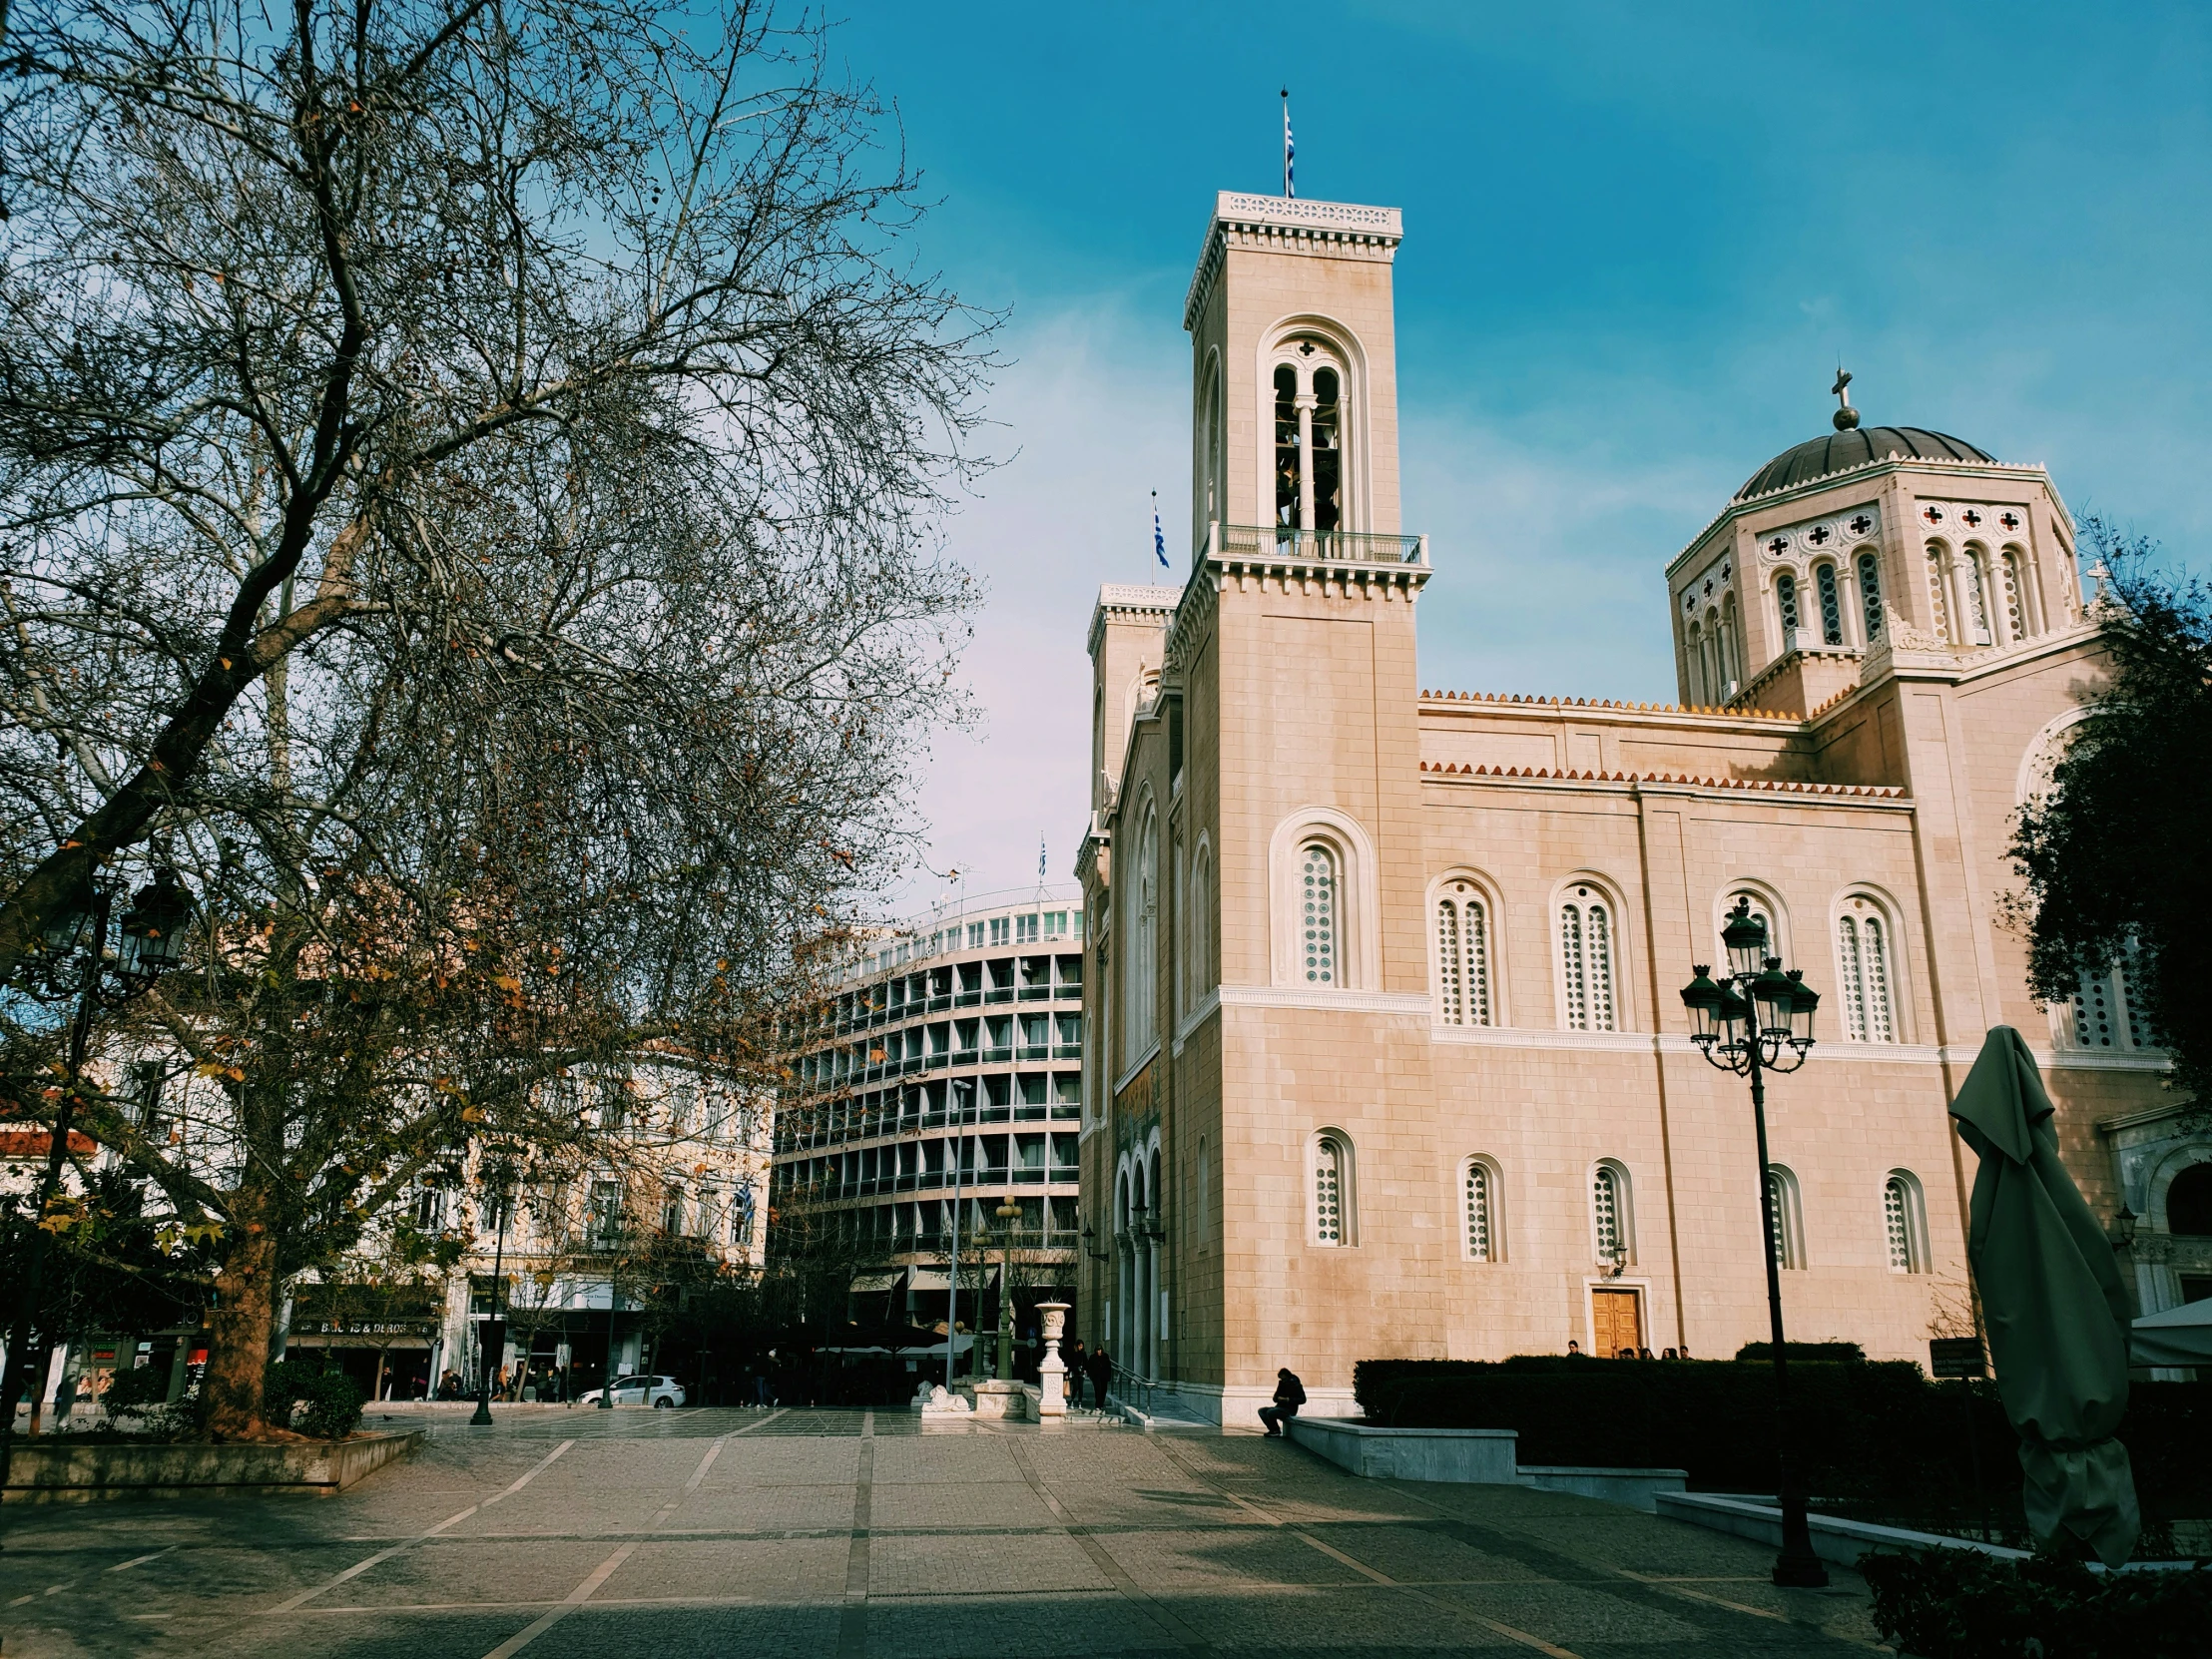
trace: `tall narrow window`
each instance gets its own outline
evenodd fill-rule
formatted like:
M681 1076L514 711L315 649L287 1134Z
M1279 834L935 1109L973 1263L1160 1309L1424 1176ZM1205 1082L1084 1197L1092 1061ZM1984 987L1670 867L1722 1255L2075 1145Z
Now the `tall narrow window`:
M1870 551L1859 554L1857 567L1865 630L1866 643L1871 646L1884 638L1884 609L1881 588L1879 558Z
M1297 405L1298 379L1297 369L1288 363L1277 366L1274 375L1275 512L1278 526L1291 529L1299 528L1301 483L1300 424Z
M1458 891L1466 896L1443 896L1436 906L1438 1014L1442 1023L1486 1025L1491 1023L1486 951L1485 908L1461 883Z
M1816 568L1815 575L1821 615L1823 644L1830 646L1840 646L1844 643L1840 594L1835 565L1823 562Z
M2086 1048L2111 1048L2115 1046L2118 1029L2114 1014L2109 976L2105 973L2084 971L2078 974L2078 989L2074 1004L2074 1029L2077 1045Z
M1303 848L1301 859L1302 888L1303 960L1306 981L1317 984L1339 983L1338 887L1335 856L1329 848L1320 842L1310 842Z
M1334 531L1342 522L1342 419L1340 375L1334 368L1321 368L1314 373L1315 406L1312 425L1313 434L1312 455L1314 506L1313 528L1322 532Z
M2027 636L2021 597L2017 555L2014 550L2007 548L2000 556L1999 567L2003 605L2009 641L2018 642Z
M1314 1235L1316 1243L1326 1246L1342 1246L1347 1242L1348 1162L1346 1145L1334 1133L1318 1136L1314 1144Z
M1609 1031L1616 1028L1613 997L1613 948L1609 910L1594 889L1579 886L1560 909L1562 988L1568 1029Z
M1606 1262L1626 1259L1627 1243L1622 1214L1623 1208L1621 1188L1617 1172L1611 1166L1601 1165L1594 1171L1592 1186L1593 1228L1597 1259Z
M1795 1184L1788 1172L1778 1167L1770 1167L1767 1177L1768 1218L1777 1264L1783 1270L1796 1270L1804 1266L1799 1242L1802 1235Z
M1885 1182L1883 1201L1888 1263L1893 1272L1918 1273L1928 1271L1925 1218L1917 1181L1906 1171L1893 1171Z
M1948 641L1952 638L1945 597L1941 555L1938 545L1932 543L1927 547L1927 572L1931 606L1931 627L1938 638Z
M1890 985L1889 942L1884 919L1867 907L1839 918L1839 958L1847 1035L1850 1040L1885 1043L1895 1041L1895 1024Z
M1693 621L1687 626L1685 653L1688 671L1690 701L1697 706L1708 702L1707 681L1704 666L1704 648L1701 628Z
M1785 572L1778 575L1776 581L1776 595L1781 624L1785 634L1785 650L1795 643L1787 637L1800 630L1801 622L1797 586L1794 575Z
M2114 971L2114 981L2124 1010L2130 1046L2140 1049L2157 1048L2160 1044L2151 1022L2146 1001L2139 991L2143 976L2140 970L2140 950L2138 941L2130 938Z
M1460 940L1458 905L1447 897L1437 903L1437 969L1440 1018L1444 1024L1460 1024L1465 1022L1465 1003L1463 979L1463 954Z
M1983 646L1992 643L1984 578L1983 558L1977 549L1968 548L1958 565L1970 643Z
M1493 1260L1493 1228L1489 1169L1477 1158L1466 1165L1463 1188L1465 1249L1468 1260L1485 1262Z

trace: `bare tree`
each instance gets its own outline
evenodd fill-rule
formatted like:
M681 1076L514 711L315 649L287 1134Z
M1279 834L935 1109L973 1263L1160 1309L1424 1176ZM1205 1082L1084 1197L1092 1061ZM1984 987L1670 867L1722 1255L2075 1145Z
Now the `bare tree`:
M960 713L949 684L971 588L937 552L934 522L965 473L986 325L899 254L916 211L912 175L878 149L873 96L829 75L821 34L745 4L714 18L637 3L297 5L279 19L209 0L79 5L17 0L0 122L11 219L0 275L0 971L34 952L42 923L97 874L173 862L206 898L193 976L150 998L118 1041L159 1037L214 1095L202 1158L150 1140L113 1101L89 1099L82 1124L168 1194L182 1223L226 1229L211 1394L224 1427L260 1427L259 1368L277 1291L481 1134L569 1147L594 1129L545 1086L581 1069L603 1078L667 1039L755 1087L773 1077L771 1022L806 976L792 940L836 931L903 850L902 784L922 728Z

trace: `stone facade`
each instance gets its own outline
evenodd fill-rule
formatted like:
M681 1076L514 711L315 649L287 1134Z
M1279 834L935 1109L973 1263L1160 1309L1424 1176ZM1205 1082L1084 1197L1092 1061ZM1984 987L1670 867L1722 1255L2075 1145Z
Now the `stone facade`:
M1768 1091L1792 1338L1857 1341L1876 1357L1925 1358L1929 1336L1968 1328L1962 1216L1973 1168L1944 1111L1991 1024L2018 1026L2043 1062L2078 1179L2100 1213L2122 1202L2114 1135L2148 1146L2175 1109L2119 975L2087 985L2078 1008L2036 1006L2000 907L2011 822L2102 672L2098 626L2075 581L2069 516L2046 474L1910 427L1854 431L1778 457L1666 569L1681 706L1424 692L1416 680L1416 603L1433 570L1426 541L1399 526L1390 275L1402 228L1394 210L1222 195L1185 309L1194 357L1193 569L1182 588L1105 588L1092 619L1094 814L1078 864L1092 921L1082 1171L1085 1215L1100 1232L1077 1299L1084 1337L1213 1413L1244 1421L1290 1365L1323 1410L1350 1397L1353 1365L1366 1357L1488 1357L1632 1346L1718 1358L1766 1335L1759 1174L1746 1088L1695 1051L1678 993L1744 893L1826 1001L1811 1063ZM2173 1134L2128 1169L2125 1197L2147 1221L2159 1168L2212 1151ZM2146 1309L2180 1298L2171 1271L2138 1272Z

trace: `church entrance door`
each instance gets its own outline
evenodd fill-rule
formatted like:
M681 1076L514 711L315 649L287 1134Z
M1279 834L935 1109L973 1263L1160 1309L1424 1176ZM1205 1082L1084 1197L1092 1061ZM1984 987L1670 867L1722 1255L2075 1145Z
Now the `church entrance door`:
M1624 1348L1634 1352L1642 1347L1638 1292L1626 1289L1592 1289L1593 1354L1599 1358L1616 1358Z

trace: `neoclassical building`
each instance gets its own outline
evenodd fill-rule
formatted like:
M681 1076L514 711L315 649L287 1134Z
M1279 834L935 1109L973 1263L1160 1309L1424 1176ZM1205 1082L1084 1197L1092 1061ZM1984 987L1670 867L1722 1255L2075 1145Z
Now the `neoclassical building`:
M1654 1350L1719 1358L1766 1334L1758 1163L1745 1084L1697 1054L1678 995L1740 894L1768 918L1781 954L1826 996L1811 1063L1769 1089L1773 1186L1792 1337L1858 1341L1872 1356L1926 1359L1928 1337L1968 1319L1962 1228L1973 1158L1951 1134L1945 1107L1994 1023L2026 1032L2060 1106L2062 1139L2093 1208L2137 1214L2136 1291L2147 1311L2211 1290L2212 1242L2168 1233L2165 1193L2212 1175L2212 1143L2188 1138L2122 974L2087 980L2070 1006L2036 1005L1999 907L2013 811L2040 783L2101 668L2100 638L2076 577L2070 517L2046 473L1921 428L1858 425L1855 411L1763 466L1664 569L1682 703L1668 706L1419 689L1415 616L1426 583L1455 575L1399 518L1391 279L1402 229L1396 210L1222 194L1185 304L1194 363L1192 565L1183 586L1102 588L1087 641L1094 668L1093 816L1078 862L1093 930L1081 1158L1085 1216L1098 1240L1081 1261L1083 1335L1209 1414L1245 1421L1288 1364L1323 1407L1347 1398L1361 1358Z

